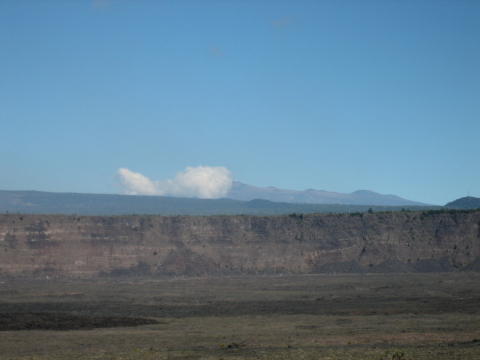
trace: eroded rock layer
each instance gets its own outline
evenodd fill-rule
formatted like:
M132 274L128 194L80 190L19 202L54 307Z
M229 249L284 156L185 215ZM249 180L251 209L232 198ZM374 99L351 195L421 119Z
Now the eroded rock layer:
M335 272L417 272L478 271L480 267L480 212L464 213L439 213L404 212L381 214L335 214L268 216L219 216L199 217L177 216L119 216L111 217L93 216L0 214L0 275L19 277L73 277L88 278L102 276L194 276L236 274Z

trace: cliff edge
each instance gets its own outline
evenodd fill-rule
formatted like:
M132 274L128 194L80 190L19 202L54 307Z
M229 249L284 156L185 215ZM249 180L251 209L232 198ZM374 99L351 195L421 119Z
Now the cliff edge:
M195 276L241 274L335 272L391 272L476 271L480 270L480 211L429 211L419 212L287 215L283 216L110 216L36 215L0 214L0 276L21 277L54 277L91 278L101 276Z

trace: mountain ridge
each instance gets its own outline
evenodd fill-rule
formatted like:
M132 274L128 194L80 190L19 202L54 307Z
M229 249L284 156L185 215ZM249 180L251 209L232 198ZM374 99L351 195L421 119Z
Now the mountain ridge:
M230 199L246 201L257 199L264 199L276 202L313 204L333 204L356 205L400 206L431 206L433 205L405 199L395 195L385 195L374 192L370 190L358 190L348 194L315 189L311 188L301 191L277 188L270 186L265 188L242 183L238 181L234 181L231 189L225 197Z
M403 209L416 210L432 210L442 208L438 206L387 206L365 205L319 204L305 204L274 202L264 199L255 199L248 201L235 200L226 198L213 199L180 198L156 196L105 194L57 193L34 191L12 191L0 190L0 213L49 214L107 215L125 215L140 214L163 215L201 215L205 216L216 215L278 215L296 213L327 213L366 212L370 207L374 211L399 211Z
M446 204L445 207L455 209L473 209L480 208L480 198L476 198L471 196L467 196L467 197L460 198Z

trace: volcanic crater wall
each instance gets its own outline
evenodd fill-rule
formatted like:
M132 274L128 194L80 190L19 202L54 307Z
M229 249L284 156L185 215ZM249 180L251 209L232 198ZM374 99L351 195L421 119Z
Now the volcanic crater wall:
M478 271L480 263L480 212L466 213L439 213L404 212L380 214L330 214L270 216L215 216L201 217L179 216L92 216L0 214L0 275L18 277L73 277L88 278L104 276L193 276L239 274L332 272Z

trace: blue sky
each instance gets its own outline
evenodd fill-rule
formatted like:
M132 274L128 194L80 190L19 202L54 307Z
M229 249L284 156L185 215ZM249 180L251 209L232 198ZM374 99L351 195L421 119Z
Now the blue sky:
M126 0L64 1L4 0L0 4L0 189L101 193L120 193L117 171L123 167L155 181L166 181L189 167L221 167L230 170L232 178L248 184L302 190L309 188L347 193L363 189L439 205L467 195L480 197L480 1L269 1L140 1Z

